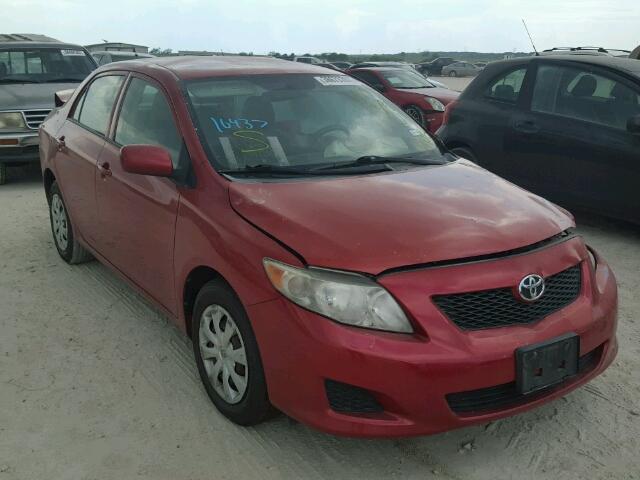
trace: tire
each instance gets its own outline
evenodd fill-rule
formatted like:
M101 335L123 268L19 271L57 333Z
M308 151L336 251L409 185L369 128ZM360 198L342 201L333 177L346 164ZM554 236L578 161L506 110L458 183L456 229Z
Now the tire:
M457 72L455 70L451 70L453 71L450 71L449 76L450 77L457 77Z
M458 156L469 160L477 164L478 164L477 158L471 149L464 147L458 147L451 149L451 152Z
M54 182L50 189L48 198L49 202L49 206L50 222L55 245L60 256L69 264L77 264L89 261L94 257L77 241L72 223L67 212L66 206L63 199L57 183Z
M265 377L257 342L245 310L233 290L221 280L214 280L204 285L196 297L192 321L192 336L195 359L200 376L207 393L218 410L231 421L242 426L248 426L260 423L269 417L273 410L269 402Z
M421 108L415 105L408 105L402 109L417 123L424 128L425 122L424 114Z
M2 185L6 184L7 180L7 165L3 163L0 163L0 185Z

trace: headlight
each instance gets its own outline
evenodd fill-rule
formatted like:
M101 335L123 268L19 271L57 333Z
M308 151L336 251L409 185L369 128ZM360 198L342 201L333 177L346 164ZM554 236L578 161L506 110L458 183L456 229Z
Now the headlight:
M442 112L446 109L443 103L437 99L436 99L432 97L425 97L425 101L430 105L431 109L435 111Z
M276 289L290 300L304 308L345 324L380 330L407 333L413 332L413 328L402 310L393 297L382 287L364 276L318 269L298 268L269 259L264 259L264 266L268 277Z
M0 130L5 130L22 129L26 128L26 126L23 115L19 112L0 112Z

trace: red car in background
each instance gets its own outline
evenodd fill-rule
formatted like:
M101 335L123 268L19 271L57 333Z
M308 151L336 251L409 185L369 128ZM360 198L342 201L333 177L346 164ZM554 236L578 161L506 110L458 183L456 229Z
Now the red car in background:
M267 58L243 57L166 57L109 64L95 71L40 127L42 169L55 247L68 264L97 258L155 303L193 340L194 356L204 387L219 411L239 425L260 423L276 407L299 421L331 433L355 436L392 436L426 434L486 422L527 410L571 391L607 369L616 355L617 290L614 275L606 262L573 231L574 221L566 211L447 151L388 100L354 78L321 67Z
M345 72L362 81L378 91L400 107L428 132L435 133L442 124L445 106L458 98L459 92L436 86L423 76L408 69L391 67L370 67L351 69Z

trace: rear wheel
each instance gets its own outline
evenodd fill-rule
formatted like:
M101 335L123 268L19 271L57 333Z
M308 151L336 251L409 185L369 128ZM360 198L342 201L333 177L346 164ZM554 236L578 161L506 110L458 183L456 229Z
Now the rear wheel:
M404 111L416 121L421 127L425 127L425 120L423 111L418 106L414 105L409 105L404 108Z
M208 283L201 289L196 299L192 320L193 346L198 370L206 391L214 404L221 413L235 423L247 426L259 423L266 419L272 411L268 398L265 378L257 343L244 308L233 291L222 281L216 280Z
M450 149L452 150L450 151L460 157L470 160L475 163L479 163L477 162L477 158L475 155L472 150L466 147L458 147Z
M54 182L51 187L49 193L49 201L50 221L55 245L61 257L69 264L76 264L85 262L91 260L92 256L77 240L74 234L74 230L58 185Z
M451 70L449 74L450 77L455 77L457 76L457 72L455 70Z
M0 163L0 185L4 185L6 183L7 179L7 165L3 163Z

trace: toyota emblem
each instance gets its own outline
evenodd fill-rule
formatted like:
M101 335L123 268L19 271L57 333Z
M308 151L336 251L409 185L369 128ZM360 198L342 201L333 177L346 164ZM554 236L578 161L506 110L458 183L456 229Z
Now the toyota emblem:
M540 275L534 274L529 274L520 281L518 288L518 292L521 298L526 301L531 302L538 300L543 295L545 288L545 281Z

